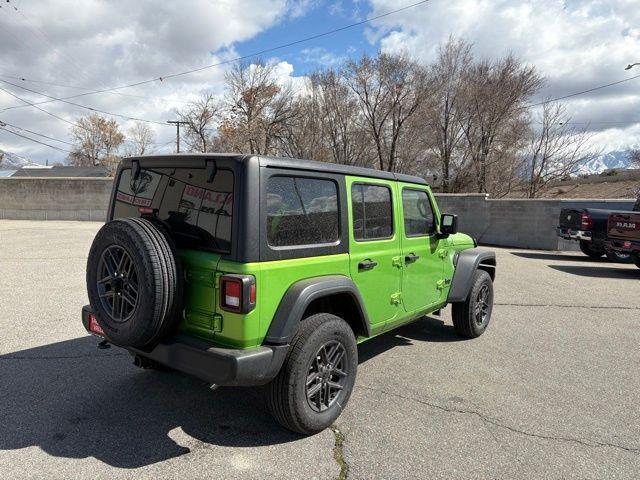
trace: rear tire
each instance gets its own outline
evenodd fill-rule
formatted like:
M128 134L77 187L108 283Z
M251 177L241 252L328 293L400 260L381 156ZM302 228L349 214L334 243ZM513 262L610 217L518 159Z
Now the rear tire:
M599 248L594 246L592 242L583 240L580 240L579 245L580 245L580 249L583 253L589 257L594 259L601 258L605 253L604 248Z
M452 303L452 317L455 331L459 335L465 338L476 338L483 334L490 322L493 304L493 283L489 274L483 270L476 270L470 292L465 302L457 303Z
M609 261L613 263L624 263L628 264L633 262L630 254L625 254L620 252L614 251L606 251L606 256Z
M275 419L285 428L301 434L311 434L324 430L333 424L347 404L353 389L357 370L358 356L355 336L351 328L342 318L326 313L319 313L304 319L300 324L297 332L293 339L286 359L277 376L267 386L266 391L268 408Z

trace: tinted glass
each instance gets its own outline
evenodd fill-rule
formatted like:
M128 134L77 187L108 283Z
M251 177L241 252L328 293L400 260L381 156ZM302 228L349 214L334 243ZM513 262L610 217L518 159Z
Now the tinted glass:
M382 239L391 237L393 232L393 222L391 196L391 191L388 187L382 186L363 184L354 184L352 187L352 200L353 220L354 238L357 240L365 240Z
M141 169L139 178L132 183L130 169L123 170L119 180L113 218L134 217L150 214L157 219L164 222L179 247L212 250L229 253L231 245L233 202L233 173L228 170L218 170L212 183L206 183L206 173L204 169L181 168Z
M339 218L337 202L337 185L330 180L285 176L273 176L268 179L267 186L267 238L269 245L277 247L325 244L337 242L339 238Z
M428 235L432 233L434 228L434 217L430 202L427 193L423 191L404 188L402 192L404 223L406 236L415 236Z

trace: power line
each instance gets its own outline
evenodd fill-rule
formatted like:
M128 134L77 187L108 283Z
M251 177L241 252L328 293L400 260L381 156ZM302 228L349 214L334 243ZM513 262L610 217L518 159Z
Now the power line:
M10 126L11 127L38 136L51 140L73 146L73 143L64 140L60 140L25 128L14 125L5 121L0 120L0 127Z
M4 88L0 87L0 90L25 103L29 106L31 106L44 113L68 124L74 125L74 123L64 118L50 112L32 103Z
M631 77L610 83L608 84L602 85L585 90L573 93L563 96L543 101L539 103L527 105L526 107L531 108L544 105L552 102L566 99L581 95L623 83L639 78L640 78L640 74L635 76Z
M89 129L76 122L73 122L68 120L38 106L19 96L14 94L8 90L0 87L0 91L4 91L4 92L25 103L60 121L62 121L72 126L83 129L89 131ZM155 145L164 146L168 144L169 142L165 144L155 143L153 142L150 144ZM129 139L125 139L124 142L137 143L134 141ZM13 126L13 127L22 129L22 127ZM68 143L61 141L56 139L56 141L59 141L63 143ZM40 134L35 133L36 135Z
M208 69L256 57L279 50L321 38L366 24L380 19L430 2L432 0L424 0L372 17L337 28L265 49L260 51L200 67L135 82L115 87L94 90L90 92L67 97L57 98L41 103L49 103L55 101L62 101L95 94L106 93L126 88L130 88L159 81L161 82L165 80L198 72Z
M36 91L20 85L4 80L0 79L0 82L22 89L29 92L49 98L55 101L60 101L66 104L89 110L90 111L118 117L129 120L162 125L166 127L166 123L162 122L133 117L103 110L69 101L62 98L57 98L41 92ZM31 103L31 106L36 106L35 104Z
M73 153L69 150L66 150L66 149L51 145L47 143L43 142L40 141L12 131L0 126L0 130L2 130L17 136L48 147L65 153Z
M73 85L66 85L53 82L32 79L4 74L0 74L0 77L26 82L42 84L56 87L74 89L87 91L93 93L95 90L85 87ZM138 95L119 92L105 92L113 95L150 100L158 100L169 103L177 103L188 104L192 103L191 101L174 99L163 97ZM17 106L15 107L9 107L3 110L10 110L16 108L24 108L21 106ZM49 103L49 101L44 101L42 102L35 102L35 106L43 103ZM72 97L66 97L69 98L74 98Z

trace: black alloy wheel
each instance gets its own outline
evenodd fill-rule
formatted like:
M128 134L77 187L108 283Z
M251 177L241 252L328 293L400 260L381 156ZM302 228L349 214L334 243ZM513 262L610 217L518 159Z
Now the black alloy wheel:
M138 302L138 275L133 260L124 248L118 245L112 245L104 250L99 261L98 270L97 289L103 308L115 322L125 322L130 319L136 309Z
M347 382L348 375L344 366L346 352L344 346L338 341L331 341L322 345L311 362L309 367L305 389L306 396L310 407L317 412L322 412L329 409L339 398Z
M480 326L484 324L490 311L490 290L489 285L485 283L481 287L478 292L476 296L476 300L474 304L474 319L476 324Z

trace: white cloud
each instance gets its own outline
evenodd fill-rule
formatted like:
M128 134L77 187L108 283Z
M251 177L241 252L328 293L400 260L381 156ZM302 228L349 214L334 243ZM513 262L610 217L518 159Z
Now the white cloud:
M235 57L234 44L253 37L281 21L302 14L316 2L293 2L286 0L255 0L231 1L191 0L186 7L185 2L129 1L123 0L99 1L45 0L38 2L12 0L18 11L3 8L0 12L0 75L9 75L73 86L85 86L96 89L110 87L181 71ZM221 91L225 66L117 92L155 98L145 99L115 94L89 95L72 101L100 109L162 122L175 116L174 110L182 104L174 100L187 100L203 90ZM2 112L3 108L24 104L0 91L0 119L66 141L68 125L30 107ZM4 133L0 133L0 148L33 158L38 162L62 160L66 155ZM41 105L45 109L71 121L88 111L58 102ZM67 96L84 92L80 90L18 81L20 85L54 96ZM170 141L175 133L173 129L153 124L158 143ZM0 87L7 89L31 102L38 102L46 99L0 82ZM68 146L41 139L64 148ZM131 125L122 121L125 130ZM15 83L12 79L0 77Z
M540 98L561 96L639 74L640 69L625 73L624 68L628 63L640 61L640 8L637 0L458 0L454 2L434 1L376 21L368 33L369 41L380 40L382 51L404 51L425 62L435 58L438 45L453 34L473 42L476 56L493 58L512 52L529 64L534 65L548 80ZM576 121L594 121L590 128L607 132L597 136L604 142L611 142L603 148L618 148L626 140L627 145L639 142L637 126L630 125L612 129L596 121L640 121L640 79L586 95L567 100L570 112ZM374 15L384 13L399 7L395 0L371 0Z
M339 65L345 61L347 57L344 55L337 55L321 47L313 47L309 48L306 48L301 51L302 57L306 62L310 62L325 67L334 67ZM347 53L351 50L350 46Z

